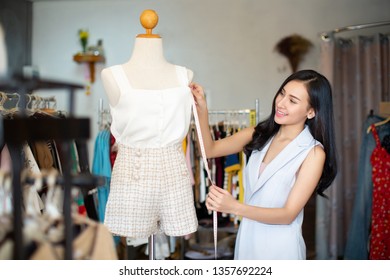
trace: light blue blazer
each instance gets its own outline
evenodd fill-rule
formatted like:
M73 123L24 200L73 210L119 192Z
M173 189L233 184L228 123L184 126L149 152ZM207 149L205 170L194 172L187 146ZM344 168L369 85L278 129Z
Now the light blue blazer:
M312 147L322 144L313 138L307 126L305 126L304 130L292 141L270 162L259 177L260 165L265 156L273 139L272 137L261 151L253 151L245 169L244 182L245 192L244 190L245 203L250 205L269 208L278 208L283 207L296 180L296 174ZM285 259L306 259L306 248L301 229L303 218L303 209L291 224L287 225L281 225L267 224L244 218L241 221L236 241L235 252L235 259L266 259L270 260Z

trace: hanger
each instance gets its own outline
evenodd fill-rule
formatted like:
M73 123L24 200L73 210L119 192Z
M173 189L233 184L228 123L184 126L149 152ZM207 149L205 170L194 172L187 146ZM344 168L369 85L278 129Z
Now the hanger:
M16 96L17 100L17 101L15 106L9 109L5 109L4 107L5 115L11 116L11 117L16 114L19 114L20 112L19 104L20 100L20 94L16 93L10 93L6 94L6 100L9 100Z
M41 107L41 111L42 111L49 114L54 115L56 112L56 101L54 97L50 97L52 98L43 98L42 101L44 103L42 109ZM53 105L51 107L50 104L52 101L53 103Z
M390 121L390 117L386 118L385 120L375 123L374 124L375 127L377 127L385 124L389 122ZM370 133L371 131L372 126L370 125L367 130L367 133Z
M102 130L106 130L110 128L111 124L111 115L109 110L102 110L101 112L100 110L101 117L100 115L101 121L100 119L99 129Z
M55 118L59 117L56 110L57 102L53 97L49 98L44 98L40 96L33 94L32 93L33 100L36 102L32 104L32 108L31 111L33 112L32 116L37 118L42 117L46 117ZM54 102L54 106L53 104L50 108L50 102Z
M240 122L240 115L242 115L238 112L233 112L232 115L231 126L232 124L232 133L234 133L238 131Z
M34 112L29 108L31 107L29 107L31 103L33 98L32 97L31 95L26 95L27 103L26 102L25 112L27 116L29 116L33 114Z
M19 99L18 100L16 105L15 108L13 108L9 109L4 107L5 102L10 99L9 96L11 97L16 96L19 98L19 96L19 94L15 93L11 94L3 92L0 92L1 97L0 102L0 110L2 115L5 116L9 116L19 111L18 105L19 103Z
M3 115L4 110L5 111L6 110L3 105L4 105L4 104L7 99L7 95L3 92L0 91L0 110Z
M231 120L232 115L231 114L229 111L228 113L224 115L224 119L223 124L224 130L226 134L226 138L228 136L230 136Z

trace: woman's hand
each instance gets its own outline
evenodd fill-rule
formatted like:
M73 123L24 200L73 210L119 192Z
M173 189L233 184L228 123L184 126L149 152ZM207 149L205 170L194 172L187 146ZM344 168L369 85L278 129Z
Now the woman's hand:
M208 210L220 212L225 213L238 215L237 211L240 205L240 204L230 193L223 189L216 186L211 186L208 193L206 201L206 206Z
M189 84L189 86L194 97L198 112L204 112L206 109L207 111L207 105L205 97L203 88L200 85L193 82Z

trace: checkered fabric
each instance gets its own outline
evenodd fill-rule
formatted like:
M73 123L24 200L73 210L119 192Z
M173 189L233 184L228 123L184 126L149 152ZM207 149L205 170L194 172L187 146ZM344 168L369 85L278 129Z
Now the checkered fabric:
M144 238L161 231L170 236L182 236L196 231L198 226L190 177L181 144L166 147L154 148L134 148L120 144L116 160L113 169L109 196L107 202L104 223L112 233L116 235L137 238Z

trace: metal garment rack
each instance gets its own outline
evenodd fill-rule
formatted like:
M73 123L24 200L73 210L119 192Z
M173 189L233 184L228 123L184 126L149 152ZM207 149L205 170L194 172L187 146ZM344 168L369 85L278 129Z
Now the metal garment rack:
M85 174L75 177L71 175L71 158L70 153L71 141L75 139L82 140L88 139L90 135L89 119L85 118L77 119L73 117L74 99L75 90L85 88L81 85L73 84L33 78L34 79L27 79L20 76L15 76L14 78L4 81L0 81L0 90L5 91L17 91L20 95L20 102L21 108L26 108L26 96L36 89L67 89L69 92L69 117L62 119L33 119L25 116L25 112L21 111L21 116L16 116L12 119L4 119L4 140L8 147L12 158L12 166L13 170L12 181L13 189L12 193L13 199L13 209L14 259L19 260L25 259L25 251L23 246L22 191L21 172L23 169L23 163L21 149L21 144L28 140L43 140L52 139L62 141L61 146L61 150L65 163L62 167L63 176L56 179L61 182L64 189L63 213L65 228L65 259L72 259L72 246L73 238L71 208L71 187L75 185L82 187L100 184L101 178Z
M255 102L255 109L248 109L228 110L209 110L209 115L234 115L248 115L251 117L251 114L255 113L254 114L254 118L253 120L251 119L251 122L257 124L260 120L260 104L259 99L256 99Z
M98 112L98 124L99 130L101 130L108 126L109 126L108 118L109 118L111 122L111 116L110 109L106 109L104 108L103 99L101 98L99 99Z
M334 29L330 31L322 32L319 34L322 40L327 41L328 41L332 38L333 38L336 33L344 32L348 31L359 30L363 29L370 28L385 26L390 25L390 21L384 21L380 22L370 23L364 24L352 25Z

